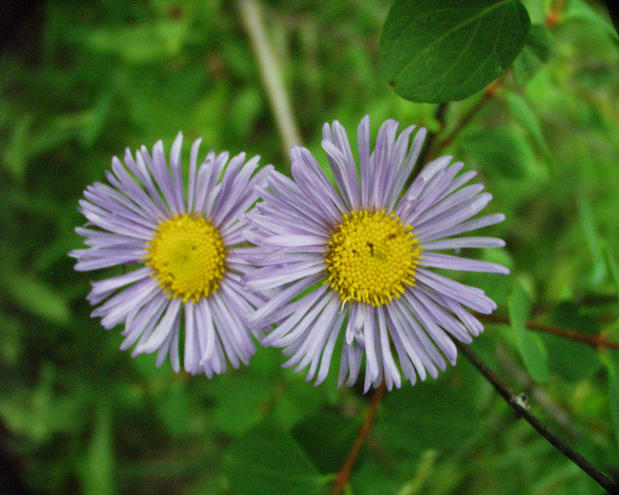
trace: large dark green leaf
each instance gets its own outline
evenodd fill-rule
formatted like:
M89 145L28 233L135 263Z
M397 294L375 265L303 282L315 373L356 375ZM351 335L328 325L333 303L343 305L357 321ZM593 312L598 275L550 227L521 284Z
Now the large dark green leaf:
M530 23L528 13L520 1L512 0L395 0L384 26L381 41L381 55L385 78L398 94L409 100L420 102L439 102L464 99L478 91L502 74L512 63L525 44Z
M250 494L255 495L269 495L273 494L284 495L294 495L315 494L319 492L327 480L310 461L299 446L290 435L268 425L261 425L253 429L233 443L228 449L226 454L225 465L232 491L236 495Z

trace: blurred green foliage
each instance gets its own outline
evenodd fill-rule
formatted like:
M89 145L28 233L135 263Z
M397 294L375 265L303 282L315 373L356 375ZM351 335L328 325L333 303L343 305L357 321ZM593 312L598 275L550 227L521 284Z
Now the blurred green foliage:
M0 489L40 493L143 494L324 493L340 467L368 405L358 389L336 389L333 375L318 389L279 365L284 361L278 350L260 350L249 367L212 379L175 374L168 364L157 370L154 356L132 357L119 351L119 331L104 332L85 301L90 281L111 273L75 273L66 252L81 245L72 228L84 222L75 209L84 186L103 177L112 155L163 139L167 148L180 128L191 141L200 135L209 148L259 154L285 172L287 165L254 57L234 2L153 0L149 2L40 2L23 21L0 57L0 453L3 474ZM526 47L494 97L486 103L446 151L476 169L494 198L490 210L505 213L508 220L490 230L508 241L507 249L483 253L484 258L509 265L515 277L464 274L461 280L482 287L498 302L500 314L523 319L530 310L535 319L618 340L616 260L619 256L619 107L619 60L615 34L599 5L569 0L556 26L544 27L550 1L529 0L525 3L533 24ZM350 493L437 494L597 494L599 487L514 415L470 364L463 359L438 380L387 394L351 477ZM440 131L435 105L410 103L393 94L378 72L380 32L390 1L339 2L273 1L263 3L268 32L281 64L302 134L311 150L319 151L321 123L337 118L352 131L363 114L370 113L374 132L386 117ZM556 337L536 334L518 325L490 325L473 346L508 383L529 395L534 409L552 428L609 474L619 475L619 351L591 348ZM445 133L450 131L482 95L448 105Z

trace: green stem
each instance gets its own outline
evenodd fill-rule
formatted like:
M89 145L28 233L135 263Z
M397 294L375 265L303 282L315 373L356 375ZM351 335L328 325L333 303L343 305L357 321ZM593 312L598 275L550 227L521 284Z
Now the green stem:
M257 58L263 83L269 99L278 130L282 140L284 155L287 156L293 144L301 145L301 140L293 114L289 99L285 90L281 69L274 52L270 44L265 31L263 20L258 2L251 0L244 0L239 3L239 8L242 20Z

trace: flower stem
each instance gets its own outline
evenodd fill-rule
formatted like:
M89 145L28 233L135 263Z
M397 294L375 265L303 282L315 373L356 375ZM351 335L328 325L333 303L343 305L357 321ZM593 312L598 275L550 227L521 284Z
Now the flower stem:
M541 435L550 443L579 467L605 489L610 493L619 493L619 485L611 480L608 476L598 469L578 452L557 437L543 424L541 420L531 413L526 403L526 399L522 395L514 393L471 349L470 346L459 343L456 343L459 349L484 376L493 386L498 393L502 396L518 417L522 417Z
M527 321L525 325L529 329L551 334L575 341L587 344L595 348L605 347L612 349L619 349L619 343L607 340L604 336L593 334L586 334L573 330L554 325L546 324L533 321ZM497 323L510 324L509 318L495 315L487 315L477 314L478 319L490 323Z
M383 381L379 387L375 391L371 399L370 404L365 419L353 444L350 450L347 458L341 470L338 472L333 490L331 491L331 495L339 495L344 489L347 484L353 467L362 446L368 435L372 423L374 419L379 405L385 392L385 382Z
M282 140L284 154L286 157L293 144L301 145L301 139L292 111L289 99L284 86L281 68L267 37L262 16L258 3L253 0L244 0L239 3L239 8L242 20L257 58L263 83L269 99L278 130Z

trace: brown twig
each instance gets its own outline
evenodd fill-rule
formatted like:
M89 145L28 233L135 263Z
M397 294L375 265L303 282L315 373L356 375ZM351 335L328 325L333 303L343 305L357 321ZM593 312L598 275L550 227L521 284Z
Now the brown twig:
M362 446L368 435L370 428L375 416L379 405L385 392L385 382L383 381L379 387L375 391L371 399L365 419L353 444L346 460L340 471L338 472L333 490L331 491L331 495L339 495L345 487L349 479L353 467Z
M619 493L619 485L612 481L608 476L598 469L579 453L557 437L534 415L530 411L526 402L526 398L520 394L516 394L471 350L470 346L455 342L459 349L484 376L493 386L498 393L505 399L509 406L513 409L517 416L523 418L540 434L564 455L577 465L587 474L611 494Z
M527 321L525 326L529 329L551 334L575 341L584 343L596 348L606 347L612 349L619 349L619 343L610 341L603 336L596 334L586 334L573 330L554 325L546 324L533 321ZM495 323L510 324L509 318L496 315L487 315L477 314L478 319L490 323Z

